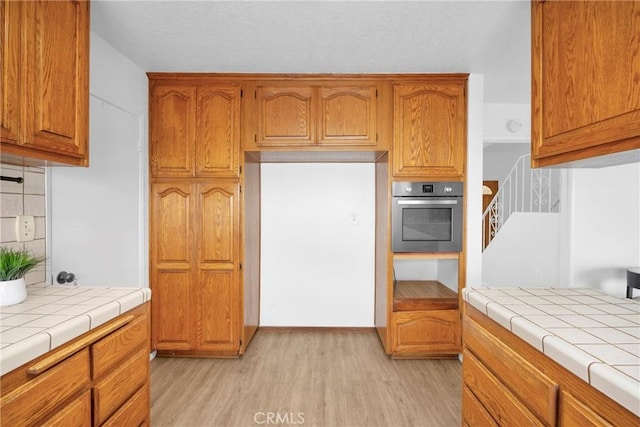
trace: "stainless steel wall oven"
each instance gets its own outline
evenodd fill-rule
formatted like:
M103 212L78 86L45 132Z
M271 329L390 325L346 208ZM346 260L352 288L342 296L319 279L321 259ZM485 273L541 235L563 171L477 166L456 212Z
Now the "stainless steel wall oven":
M463 208L463 182L392 182L392 252L460 252L462 248Z

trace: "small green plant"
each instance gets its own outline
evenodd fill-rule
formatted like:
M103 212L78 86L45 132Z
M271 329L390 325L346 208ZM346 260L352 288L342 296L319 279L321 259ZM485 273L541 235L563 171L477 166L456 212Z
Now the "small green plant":
M38 257L26 250L13 249L2 247L0 250L0 281L9 281L19 279L25 276L30 271L35 268L38 264L44 260L44 257Z

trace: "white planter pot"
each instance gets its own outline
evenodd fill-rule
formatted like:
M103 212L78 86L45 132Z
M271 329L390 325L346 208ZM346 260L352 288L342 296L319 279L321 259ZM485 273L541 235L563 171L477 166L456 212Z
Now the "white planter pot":
M26 283L24 278L8 281L0 281L0 307L12 305L20 303L26 299L27 295L26 287Z

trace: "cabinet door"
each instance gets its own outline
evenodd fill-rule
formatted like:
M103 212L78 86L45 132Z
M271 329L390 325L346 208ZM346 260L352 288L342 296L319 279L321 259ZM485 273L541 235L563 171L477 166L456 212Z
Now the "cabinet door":
M375 85L366 87L320 87L319 143L325 145L376 145L376 123L377 91Z
M151 212L152 216L150 234L151 258L151 288L153 293L152 304L152 339L155 347L159 350L187 350L191 348L192 339L191 335L193 316L191 309L192 288L193 232L193 204L192 185L183 183L153 184L151 192Z
M152 88L150 102L150 168L152 176L161 177L194 176L196 113L196 88L188 86L158 85Z
M238 165L240 125L239 119L240 111L240 87L232 85L226 86L212 86L198 87L197 92L196 167L196 174L200 176L208 176L233 177L238 176Z
M33 149L61 154L73 158L84 159L87 153L89 97L88 89L89 33L89 2L67 0L63 1L42 1L22 2L24 32L26 40L21 69L21 83L24 89L23 112L24 143Z
M199 184L197 213L199 211L198 237L198 274L196 320L197 349L201 350L239 352L239 283L238 279L239 215L238 184L234 183L224 184Z
M532 5L532 80L532 157L534 166L545 166L564 163L600 155L640 148L640 2L633 1L558 2L554 1L536 2ZM631 154L631 161L637 161L637 154Z
M313 145L316 141L314 119L316 115L312 87L282 87L258 87L256 94L258 106L258 130L256 138L256 146L288 146Z
M560 393L558 417L558 426L563 427L580 426L585 427L589 426L610 427L613 425L605 420L592 409L571 394L564 391Z
M17 144L19 140L19 119L20 115L19 108L21 98L19 92L19 65L21 49L20 25L21 2L2 0L0 4L0 57L1 61L0 70L0 90L2 90L0 108L0 137L2 142Z
M409 353L416 354L436 353L448 354L460 352L460 323L458 310L430 310L415 312L394 312L392 317L393 335L393 354Z
M411 85L395 85L394 90L394 114L393 175L403 177L462 178L464 171L464 164L466 148L466 81L437 82Z

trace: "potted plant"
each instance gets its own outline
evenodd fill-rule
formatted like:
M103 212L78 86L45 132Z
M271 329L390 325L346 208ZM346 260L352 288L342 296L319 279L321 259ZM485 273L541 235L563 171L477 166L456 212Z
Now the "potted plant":
M0 306L5 306L17 304L25 300L27 296L26 287L24 276L38 265L45 258L35 256L29 251L22 249L14 249L3 247L0 250Z

